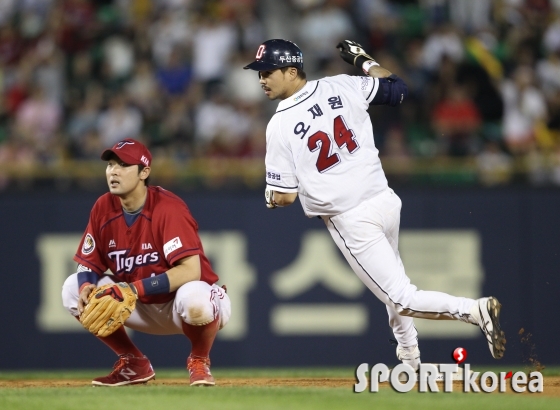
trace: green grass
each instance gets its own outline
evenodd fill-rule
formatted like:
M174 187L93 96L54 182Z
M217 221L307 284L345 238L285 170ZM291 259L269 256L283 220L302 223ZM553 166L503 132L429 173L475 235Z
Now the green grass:
M260 410L291 409L392 409L435 410L439 409L470 410L478 408L503 409L560 409L560 399L531 394L494 394L476 393L464 394L457 390L453 393L419 393L414 390L405 394L397 393L386 387L378 393L365 392L358 394L352 392L352 386L337 388L269 387L234 387L194 388L187 386L148 385L117 388L94 388L89 386L66 388L0 388L0 410L20 409L25 410L114 410L149 410L170 409L219 410L256 409ZM236 378L263 377L276 378L303 377L348 378L353 377L353 368L277 369L217 369L213 371L219 385L220 378ZM91 378L99 375L99 370L74 371L0 372L0 380L36 380L41 379L64 380L84 380L87 384ZM158 380L187 377L185 370L156 370ZM483 368L475 367L475 371L505 371L528 370L521 368ZM551 368L544 371L545 375L560 375L560 368Z
M12 389L0 389L0 409L43 410L71 410L75 409L86 410L115 409L123 410L192 409L240 410L253 409L265 410L282 409L363 409L367 408L384 409L471 409L475 408L506 409L557 409L560 403L558 399L543 397L509 395L459 394L424 394L416 393L398 394L389 389L385 389L379 393L367 393L355 394L347 389L259 388L203 388L148 386L133 386L117 389L107 389L87 387L66 389L62 388Z

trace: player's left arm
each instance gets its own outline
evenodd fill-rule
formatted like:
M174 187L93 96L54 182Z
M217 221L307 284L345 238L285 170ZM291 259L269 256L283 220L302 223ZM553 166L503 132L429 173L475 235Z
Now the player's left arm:
M148 295L152 295L170 293L175 291L181 286L188 282L200 280L201 276L201 268L200 259L198 254L194 254L178 260L171 268L164 272L157 275L135 281L130 284L139 298Z
M166 204L162 204L152 216L152 227L155 242L162 244L160 251L168 264L168 268L163 272L154 272L152 276L137 280L132 283L139 297L170 293L175 291L184 284L188 282L201 280L202 272L200 255L202 251L200 241L197 234L198 226L184 202L177 197L175 202L170 202Z
M383 78L379 78L379 87L376 93L369 105L383 105L396 106L401 104L408 95L408 88L405 82L399 77L392 73L389 77Z
M171 269L167 270L167 274L169 281L170 293L176 290L181 286L188 282L201 280L201 266L199 254L195 254L181 259L175 263L175 264Z
M401 78L382 67L368 54L364 50L360 44L350 40L344 40L337 45L342 59L350 64L362 69L364 73L374 78L378 78L379 86L374 97L370 102L370 105L383 105L396 106L402 103L408 94L408 89L406 84Z

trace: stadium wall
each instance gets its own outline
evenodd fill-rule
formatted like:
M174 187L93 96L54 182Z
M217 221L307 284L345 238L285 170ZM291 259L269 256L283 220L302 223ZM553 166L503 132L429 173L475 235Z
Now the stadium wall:
M198 222L205 249L221 279L219 284L226 284L233 304L232 321L220 333L212 352L214 366L343 366L382 362L391 365L397 362L384 307L355 277L332 242L320 219L305 217L298 203L286 209L266 210L262 194L182 194ZM403 202L400 249L407 272L420 289L439 290L466 297L497 296L503 304L502 323L508 340L506 354L500 364L560 364L555 352L555 343L560 337L560 327L554 318L558 310L560 250L560 191L522 188L490 189L436 189L406 188L397 191ZM110 351L81 328L80 324L65 312L60 301L60 288L64 279L76 269L72 258L97 194L28 192L0 196L1 312L0 370L108 367L113 361ZM451 351L459 345L467 349L470 363L489 364L493 362L478 327L461 323L418 320L423 362L451 362ZM189 352L189 342L182 336L151 336L134 332L133 339L157 367L182 367Z

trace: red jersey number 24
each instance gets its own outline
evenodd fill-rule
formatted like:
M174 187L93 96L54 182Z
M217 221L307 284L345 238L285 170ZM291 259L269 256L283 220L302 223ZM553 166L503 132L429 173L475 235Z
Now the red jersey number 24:
M338 153L332 153L332 141L328 134L322 131L318 131L309 137L307 144L310 151L313 152L320 150L316 164L317 170L322 173L338 165L341 161L340 157ZM359 147L352 130L348 129L342 116L337 116L334 120L334 141L340 149L346 147L350 154L354 153Z

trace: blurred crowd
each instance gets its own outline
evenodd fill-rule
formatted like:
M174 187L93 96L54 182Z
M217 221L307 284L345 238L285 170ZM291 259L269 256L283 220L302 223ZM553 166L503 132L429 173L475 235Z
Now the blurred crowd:
M7 164L17 167L48 166L70 160L98 159L102 149L128 136L143 140L154 153L154 162L186 164L199 158L264 158L266 125L277 105L266 100L254 71L241 69L253 59L259 44L272 37L294 40L304 52L304 68L310 80L341 73L360 75L360 71L340 60L335 45L344 38L357 40L382 65L405 79L409 87L409 100L399 108L377 107L370 109L377 145L389 168L406 173L419 160L473 163L481 183L491 185L509 183L520 168L532 184L560 184L560 0L119 0L0 0L0 169ZM0 174L0 187L10 182Z

